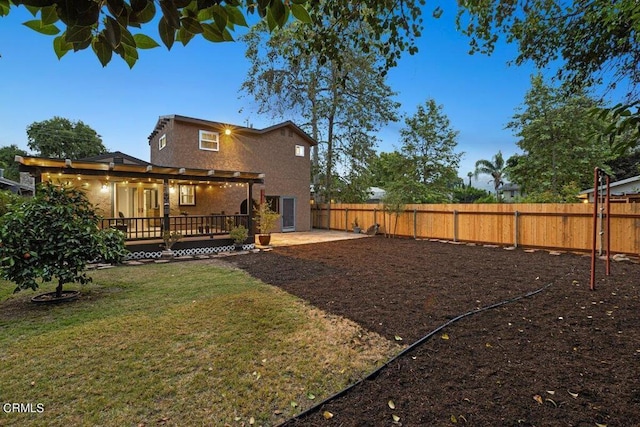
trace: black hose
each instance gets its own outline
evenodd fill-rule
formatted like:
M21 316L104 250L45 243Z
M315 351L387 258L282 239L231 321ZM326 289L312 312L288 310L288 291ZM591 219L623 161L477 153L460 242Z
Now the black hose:
M352 389L366 381L375 379L381 372L385 368L390 364L399 358L409 353L446 327L466 317L505 305L515 302L519 300L533 296L545 290L553 284L551 282L543 287L525 294L487 306L469 311L454 318L446 322L418 340L386 362L368 375L331 396L308 409L298 414L284 422L277 425L276 427L284 426L286 424L303 418L319 409L322 406L344 395Z

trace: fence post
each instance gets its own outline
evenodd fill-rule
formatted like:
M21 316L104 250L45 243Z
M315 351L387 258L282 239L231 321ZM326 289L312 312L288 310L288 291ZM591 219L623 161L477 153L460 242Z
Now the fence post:
M345 231L348 231L348 217L349 209L347 208L345 208Z
M417 237L417 209L414 209L413 212L413 238L416 239Z
M374 221L374 225L377 224L377 210L375 207L373 210Z
M454 224L452 225L454 226L453 241L456 242L458 241L458 211L454 209L453 214L454 218L453 219Z
M327 230L330 230L331 218L331 202L327 203Z
M516 210L514 213L514 247L518 248L519 242L519 212Z

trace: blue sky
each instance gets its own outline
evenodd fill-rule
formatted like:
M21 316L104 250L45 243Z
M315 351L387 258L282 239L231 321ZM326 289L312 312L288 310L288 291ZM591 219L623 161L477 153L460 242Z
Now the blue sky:
M26 150L26 129L29 124L59 116L82 121L96 130L109 150L119 150L148 161L149 151L147 138L160 115L176 114L241 125L249 123L258 128L275 124L272 118L257 115L250 99L240 96L240 87L249 67L242 43L213 44L196 38L186 47L176 44L169 53L164 47L140 52L140 59L132 70L116 55L104 69L91 50L68 54L59 61L52 48L53 37L41 35L20 24L32 17L24 8L18 8L0 21L0 146L15 144ZM517 152L514 136L504 127L523 100L533 70L531 66L509 67L506 62L516 56L515 46L500 44L492 56L468 55L468 38L455 32L454 11L449 10L438 20L430 18L430 12L425 13L426 30L419 42L419 53L413 56L407 54L389 74L388 83L393 90L404 114L412 115L418 105L432 98L443 107L454 129L459 131L458 150L465 152L459 172L464 179L478 159L489 159L500 149L506 158ZM400 121L381 130L379 151L392 151L399 143ZM155 25L145 30L157 40ZM477 184L482 187L489 178L482 176Z

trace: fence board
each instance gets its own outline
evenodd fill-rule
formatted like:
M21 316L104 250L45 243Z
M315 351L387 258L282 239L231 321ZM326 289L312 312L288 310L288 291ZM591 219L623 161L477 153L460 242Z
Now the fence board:
M593 204L432 204L406 205L404 212L399 214L396 227L395 215L384 212L381 204L321 204L312 206L313 227L350 231L353 227L353 221L357 217L359 225L363 230L376 223L380 225L382 231L387 230L401 236L423 238L431 238L493 244L551 248L580 251L591 251L593 226ZM611 228L610 232L611 250L617 253L640 254L640 203L612 203L610 207Z

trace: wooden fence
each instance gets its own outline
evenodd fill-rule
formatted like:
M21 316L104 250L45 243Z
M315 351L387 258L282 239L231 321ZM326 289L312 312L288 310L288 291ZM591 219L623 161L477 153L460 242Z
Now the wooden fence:
M326 228L338 230L352 230L355 218L363 230L376 223L380 225L381 230L395 231L395 235L418 238L427 238L512 246L549 248L576 251L590 251L592 247L593 231L593 204L432 204L406 205L404 211L398 215L397 226L394 214L385 213L381 204L321 204L312 206L312 221L314 228ZM612 253L640 254L640 203L612 203L610 209L610 243ZM597 229L597 248L600 247L600 225Z

